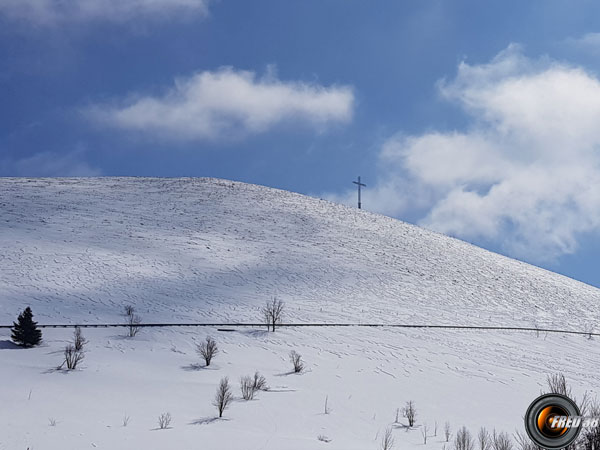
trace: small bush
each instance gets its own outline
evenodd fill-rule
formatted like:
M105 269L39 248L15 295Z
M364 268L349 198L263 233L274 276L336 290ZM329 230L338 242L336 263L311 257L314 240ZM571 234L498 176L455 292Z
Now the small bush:
M454 442L454 450L474 450L474 443L471 434L464 425L463 427L458 430L455 437Z
M254 398L256 390L253 378L249 376L243 376L240 381L240 386L243 400L251 400Z
M253 382L255 391L266 391L269 389L266 380L264 376L262 376L258 371L254 373Z
M221 380L214 398L213 405L217 408L219 415L220 419L227 408L233 399L233 397L229 383L228 377L221 378Z
M299 373L303 372L304 368L304 363L303 363L301 355L294 350L293 350L289 353L289 357L291 362L293 366L293 372L295 373Z
M138 316L133 314L127 316L127 321L126 323L129 337L133 337L137 335L141 328L140 323L141 325L141 318Z
M394 439L392 434L392 430L391 428L387 428L384 433L381 440L380 449L383 450L390 450L393 448L394 444Z
M63 365L66 365L67 369L72 370L76 369L78 364L84 359L84 353L75 349L74 345L69 344L65 347L64 354L64 360Z
M477 438L478 446L478 450L490 450L490 436L488 431L483 427L481 427L478 433Z
M510 436L505 432L497 433L494 428L492 435L491 442L491 446L493 450L512 450L512 442Z
M172 418L169 412L165 412L167 413L163 413L158 417L158 421L159 429L166 429L170 426L172 419Z
M407 419L409 423L409 427L413 427L416 421L416 419L417 413L415 405L413 401L408 401L402 411L403 412L403 416Z
M214 357L219 351L216 343L214 339L207 335L205 342L197 345L197 351L205 361L205 366L208 367Z
M133 305L125 305L124 310L126 316L133 316L135 311L135 309Z
M82 352L84 348L84 346L88 343L87 339L83 336L82 331L80 327L76 327L74 333L73 340L73 344L76 351Z

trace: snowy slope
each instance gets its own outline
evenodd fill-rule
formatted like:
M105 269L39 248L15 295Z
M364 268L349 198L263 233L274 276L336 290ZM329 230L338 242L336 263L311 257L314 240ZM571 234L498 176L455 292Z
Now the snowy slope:
M299 321L534 325L589 330L598 316L599 292L595 288L392 219L284 191L214 179L107 179L1 179L0 321L7 324L29 303L40 322L123 321L122 306L130 302L147 321L258 320L258 308L273 294L287 302L287 320ZM564 372L579 396L585 389L595 394L600 386L600 362L597 338L528 332L350 328L285 328L271 334L257 328L223 332L211 328L144 329L134 338L125 338L123 329L85 329L90 342L80 371L55 371L73 330L45 329L43 346L23 351L10 344L8 329L0 332L0 450L159 449L378 449L382 431L392 426L397 450L440 450L444 444L442 425L448 420L454 430L465 424L475 435L479 426L506 431L522 430L522 416L529 403L540 393L547 373ZM239 398L239 377L257 370L264 374L272 390L247 403ZM237 398L220 421L210 401L222 376L229 376ZM193 347L208 334L216 338L221 350L210 369L202 367ZM411 430L394 422L395 410L413 399L418 408L417 427ZM308 369L302 375L291 374L287 354L293 348L303 355ZM158 414L169 411L174 418L171 429L156 431ZM426 422L432 435L435 421L439 430L424 446L420 430ZM329 400L330 414L324 414L324 398ZM327 436L332 442L319 441L318 435Z
M556 326L581 330L599 316L600 291L584 284L393 219L293 193L253 185L213 179L155 179L133 178L70 179L4 179L0 179L0 305L0 322L9 323L24 303L30 304L40 320L57 322L118 320L123 303L133 303L147 320L201 321L212 320L257 320L256 308L273 294L290 304L288 319L299 321L368 321L416 323L490 324Z

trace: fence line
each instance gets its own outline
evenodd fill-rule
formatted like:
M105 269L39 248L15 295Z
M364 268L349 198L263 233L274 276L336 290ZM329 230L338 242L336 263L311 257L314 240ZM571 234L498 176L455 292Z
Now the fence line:
M474 330L505 331L529 331L545 333L552 333L582 335L587 336L600 336L600 333L567 330L525 327L487 326L447 325L417 324L396 324L374 323L286 323L284 324L279 324L278 327L290 328L299 327L359 327L382 328L408 328L416 329L420 328L437 329ZM259 327L266 328L266 324L262 323L146 323L135 325L142 328L163 327L231 327L252 328ZM123 323L113 324L38 324L38 328L73 328L77 327L86 328L100 328L129 327L129 324ZM12 328L12 325L0 325L0 329Z

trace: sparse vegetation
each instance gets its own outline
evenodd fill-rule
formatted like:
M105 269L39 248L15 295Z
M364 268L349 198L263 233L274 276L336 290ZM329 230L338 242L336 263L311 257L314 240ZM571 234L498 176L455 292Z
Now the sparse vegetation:
M11 339L17 344L26 348L35 346L40 344L42 339L42 332L37 327L37 322L33 321L33 314L30 307L28 307L17 317L17 322L13 322L13 326L11 330Z
M87 343L87 341L83 335L80 327L76 327L73 336L73 343L66 346L64 350L64 358L63 362L59 367L59 369L66 365L67 370L75 370L80 362L85 358L84 348Z
M444 425L444 432L445 442L448 443L451 436L451 427L449 422L447 420Z
M514 435L514 439L516 443L519 450L542 450L541 448L534 444L530 438L526 434L521 432L517 430Z
M129 337L135 337L140 330L141 319L138 315L132 314L127 316L127 321L126 323Z
M490 435L486 428L485 427L481 427L479 431L477 436L478 450L490 450Z
M252 400L255 396L258 391L264 391L268 390L265 378L259 372L255 372L254 376L243 376L240 380L240 387L242 394L242 398L245 400Z
M205 366L209 367L212 360L218 352L218 347L215 340L211 337L207 336L204 342L197 345L197 351L205 361Z
M123 427L127 427L130 420L130 416L126 415L124 415L122 421L122 425Z
M267 327L267 330L275 331L277 325L281 323L284 310L284 303L280 300L274 297L269 301L267 301L261 312L263 316L263 320Z
M224 376L221 380L216 392L215 397L213 404L217 409L219 414L219 418L222 418L223 412L227 409L233 398L230 387L228 378Z
M456 435L454 441L454 450L474 450L474 443L471 434L465 426L457 430Z
M415 405L413 401L408 401L402 411L404 417L408 420L409 426L409 427L413 427L416 421L416 419L417 413Z
M254 384L252 377L248 376L243 376L240 381L240 387L243 400L251 400L254 398L256 390Z
M600 424L596 425L598 426L587 427L582 430L581 437L581 446L583 450L595 450L600 449ZM600 403L596 400L590 402L588 409L590 417L600 417Z
M75 327L75 329L73 339L73 345L76 351L81 352L83 352L84 348L84 346L88 343L87 339L83 336L82 331L80 327Z
M317 436L317 439L320 441L327 443L331 442L331 439L328 437L324 435L321 434Z
M304 363L302 360L302 356L294 350L292 350L289 354L289 358L293 366L293 372L295 373L299 373L303 372L304 368Z
M158 421L159 429L166 429L170 426L172 419L171 413L167 412L162 414L158 417Z
M266 381L265 377L261 375L257 370L254 375L253 380L255 391L266 391L269 389Z
M426 445L427 443L428 433L429 429L427 423L424 423L422 427L421 428L421 434L423 438L423 444Z
M498 434L494 428L492 435L491 442L491 446L493 450L512 450L512 441L509 434L505 432L499 432Z
M75 349L74 345L68 344L64 350L64 359L62 366L66 365L68 370L75 370L78 364L83 360L85 356L83 352Z
M387 428L384 433L381 440L380 447L381 450L391 450L394 446L394 440L391 428Z

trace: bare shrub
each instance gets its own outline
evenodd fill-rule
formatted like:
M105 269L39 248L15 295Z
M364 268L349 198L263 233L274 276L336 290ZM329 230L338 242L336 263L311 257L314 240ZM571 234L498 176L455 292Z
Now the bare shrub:
M438 426L438 422L436 420L434 423L434 432L433 436L436 437L437 437Z
M584 450L595 450L600 449L600 423L595 426L584 427L580 435L581 437L581 443L580 448ZM596 400L589 402L589 416L595 418L600 416L600 403Z
M49 426L55 427L57 424L57 422L55 418L50 418L48 419L49 421Z
M402 410L403 416L407 419L409 423L409 427L413 427L416 420L417 412L413 401L408 401L405 406Z
M293 372L295 373L299 373L303 372L304 368L304 363L302 359L301 355L294 350L292 350L289 354L289 359L293 366Z
M568 397L576 403L579 408L581 415L584 416L587 414L587 410L590 403L589 393L586 391L580 401L572 393L572 389L568 384L563 373L555 373L547 376L548 393L560 394Z
M394 439L392 433L392 429L388 427L385 431L382 437L380 447L381 450L390 450L393 448L394 444Z
M454 450L474 450L474 443L471 434L464 425L463 427L458 430L455 437L454 442Z
M477 441L479 450L490 450L490 435L486 428L485 427L481 427L478 433L477 437Z
M159 429L166 429L170 426L172 419L171 414L168 412L164 413L163 413L158 417L158 421Z
M428 425L425 423L424 423L421 429L421 434L423 438L423 444L427 444L428 431L429 431Z
M491 446L493 450L512 450L512 441L508 433L504 432L497 433L494 428L492 435L491 442Z
M451 427L449 422L447 421L446 421L444 426L444 430L445 442L449 442L449 441L451 434Z
M547 384L549 391L549 393L560 394L571 398L571 389L568 385L565 378L564 374L560 373L555 374L547 375Z
M122 421L122 423L123 427L127 427L130 420L130 416L126 415L124 415Z
M396 408L395 418L394 423L399 423L399 417L400 409L398 408Z
M240 381L240 386L242 394L242 398L245 400L253 400L256 391L253 378L249 376L243 376Z
M63 365L67 365L67 369L72 370L76 369L78 364L84 359L84 353L81 351L77 351L72 344L68 344L65 348L64 353L64 360Z
M328 399L328 394L325 399L324 408L324 414L330 414L331 410L329 406Z
M76 351L82 352L84 348L84 346L88 343L87 339L83 336L82 331L80 327L75 327L73 338L73 344Z
M328 437L324 435L318 435L317 438L320 441L327 443L331 442L331 439Z
M224 412L232 401L233 397L229 383L228 377L221 378L221 380L214 398L213 404L217 409L219 414L219 418L221 418Z
M274 333L276 326L280 324L282 319L284 308L284 303L280 300L274 297L269 301L267 301L265 305L261 311L265 325L269 331L269 327Z
M269 389L266 381L265 377L261 375L258 371L256 371L253 378L253 382L255 391L266 391Z
M197 350L200 355L204 359L206 367L208 367L214 357L219 351L216 343L214 339L209 336L207 336L205 341L197 345Z
M137 335L141 328L140 323L141 325L141 318L137 315L133 314L127 316L127 320L126 323L129 337L133 337Z
M133 305L125 305L124 307L124 311L126 316L133 316L135 311L135 309Z
M519 450L543 450L532 442L530 438L526 434L521 432L517 430L514 435L514 439L516 443Z

